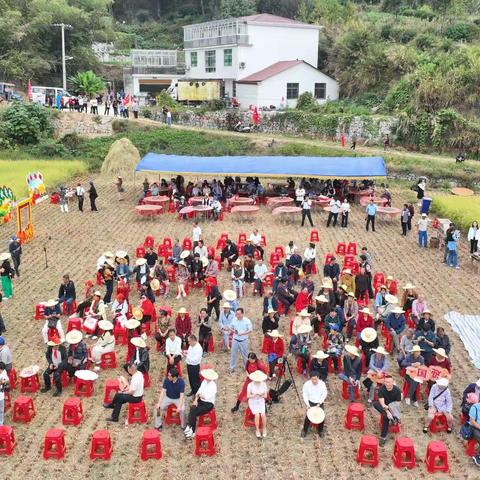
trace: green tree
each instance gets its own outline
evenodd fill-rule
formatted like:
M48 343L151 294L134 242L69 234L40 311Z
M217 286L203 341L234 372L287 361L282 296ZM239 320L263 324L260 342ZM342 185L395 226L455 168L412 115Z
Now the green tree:
M92 71L87 71L85 72L80 72L73 76L69 78L69 81L72 85L74 93L83 93L92 96L105 90L105 84L104 80L99 77Z
M238 17L250 15L256 13L256 5L255 0L220 0L220 17L225 18Z

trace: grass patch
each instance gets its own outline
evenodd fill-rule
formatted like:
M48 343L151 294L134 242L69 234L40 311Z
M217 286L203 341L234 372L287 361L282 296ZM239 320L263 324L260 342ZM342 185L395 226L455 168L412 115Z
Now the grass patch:
M447 218L449 219L464 230L468 229L473 221L480 221L480 196L468 197L463 197L452 195L440 194L434 196L432 200L432 209L441 217Z
M29 173L39 171L43 174L46 187L50 189L62 182L87 171L87 164L79 160L25 160L2 160L0 162L0 175L1 183L11 188L18 199L22 198L28 194L28 188L26 182L26 177Z

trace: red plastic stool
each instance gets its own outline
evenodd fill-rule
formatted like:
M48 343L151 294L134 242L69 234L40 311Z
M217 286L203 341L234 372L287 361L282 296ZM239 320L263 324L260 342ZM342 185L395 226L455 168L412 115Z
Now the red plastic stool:
M113 448L112 447L112 443L109 431L107 430L98 430L93 433L92 437L90 455L91 460L97 459L110 460Z
M389 353L391 353L393 348L393 336L389 333L388 333L385 338L384 349Z
M68 319L67 328L67 333L74 329L77 330L81 331L82 329L82 318L72 317Z
M39 375L35 373L35 375L29 377L23 378L22 376L21 381L21 393L35 393L39 391L40 389Z
M247 407L245 411L244 424L245 427L255 427L255 418L249 407ZM263 427L263 423L261 417L260 418L259 428L262 429Z
M346 400L350 399L349 398L349 393L348 388L349 386L347 382L346 381L342 381L342 398ZM359 388L357 385L354 389L355 400L358 400L360 397Z
M4 413L8 411L11 407L11 396L9 391L5 391L4 394Z
M115 393L117 393L120 389L118 380L110 379L106 381L105 385L105 389L103 403L107 404L111 403L112 400Z
M93 380L84 380L77 377L76 376L74 381L75 385L75 389L74 394L75 396L84 397L88 397L92 396L94 391Z
M8 456L13 454L13 451L15 447L15 440L13 428L10 426L1 425L0 428L0 455L4 455Z
M127 345L128 341L127 329L122 327L121 326L119 322L115 325L114 332L114 336L116 340L117 345Z
M156 459L162 459L162 453L160 436L158 431L154 429L149 429L144 432L142 437L141 448L141 458L143 462L151 458Z
M362 465L369 465L375 468L378 464L378 442L377 437L370 435L363 435L360 440L360 442L357 454L356 461Z
M137 403L129 403L128 414L128 424L137 423L147 423L147 413L145 403L142 401Z
M472 456L479 454L480 452L478 448L480 444L475 438L472 438L467 441L466 446L466 454L471 457Z
M35 320L41 320L45 319L45 314L44 316L45 308L43 304L37 304L35 307L35 314L34 316Z
M444 443L439 441L433 441L428 444L426 453L425 462L426 463L428 472L431 473L438 471L449 472L448 453L446 447Z
M398 437L395 441L394 450L392 456L395 467L400 468L406 467L409 468L416 468L415 453L415 449L414 444L412 439L407 437Z
M83 408L81 400L75 397L73 398L69 398L65 400L63 407L62 417L62 421L63 425L79 425L83 417Z
M9 373L8 372L10 390L12 390L16 388L17 384L17 374L15 369L13 368L12 367Z
M112 369L116 368L117 365L116 360L116 356L115 352L108 352L101 355L101 360L100 367L103 369Z
M52 458L59 459L63 459L65 454L66 448L65 443L64 430L60 429L48 429L45 435L44 442L44 450L43 455L44 459Z
M448 426L447 419L445 415L437 413L432 420L429 427L431 433L447 432Z
M312 229L310 233L310 242L319 242L319 233L317 229Z
M200 427L196 429L195 444L195 456L206 455L211 456L216 453L213 432L210 427Z
M405 381L404 380L403 389L403 398L407 398L409 389L409 384ZM415 400L418 401L420 400L420 383L419 383L416 388L415 396Z
M76 311L77 307L76 301L73 301L70 305L65 301L62 306L62 314L65 315L71 315Z
M171 404L167 408L164 419L164 423L167 425L174 424L179 425L181 424L181 420L175 405Z
M15 399L13 406L13 416L12 420L15 422L19 422L26 423L30 422L36 413L33 401L30 397L24 396L20 396Z
M364 418L365 406L360 403L350 403L347 409L345 421L345 428L352 430L364 430L365 426Z
M215 408L214 408L205 414L198 417L198 426L201 427L207 426L211 428L213 431L217 429L218 426Z
M391 433L400 433L400 426L401 424L399 422L394 425L390 424L389 425L388 432ZM379 419L379 426L381 429L382 423L382 416L380 416Z
M70 383L70 378L67 371L65 370L63 370L60 376L62 387L68 387Z
M335 373L334 371L334 367L333 360L331 356L329 356L327 361L328 369L328 373ZM343 370L342 358L340 357L338 357L337 361L338 369L338 373L341 373Z

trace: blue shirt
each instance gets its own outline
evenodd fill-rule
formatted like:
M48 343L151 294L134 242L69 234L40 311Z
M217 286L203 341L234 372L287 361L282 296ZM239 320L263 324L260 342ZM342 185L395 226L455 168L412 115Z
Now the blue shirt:
M219 321L219 325L221 329L226 329L230 327L233 319L235 318L235 313L231 310L228 311L228 315L227 313L226 315L224 309L220 314Z
M400 314L397 318L397 315L390 313L387 318L385 324L385 325L388 329L392 329L398 334L400 334L405 328L405 318L403 314Z
M374 371L378 373L379 372L387 372L389 366L387 357L383 355L372 354L370 358L369 367L369 369Z
M185 387L185 383L183 379L178 377L176 382L170 381L167 377L163 383L163 387L166 391L166 396L171 399L179 399L181 393L184 393Z
M236 317L232 320L231 327L234 331L233 339L237 340L242 341L248 338L247 336L241 335L252 331L252 323L248 318L244 317L240 320Z
M371 215L372 216L376 214L377 210L377 205L375 204L371 204L369 203L366 208L366 211L367 215Z
M469 410L469 417L474 420L478 423L480 423L480 403L475 403L477 404L472 405Z

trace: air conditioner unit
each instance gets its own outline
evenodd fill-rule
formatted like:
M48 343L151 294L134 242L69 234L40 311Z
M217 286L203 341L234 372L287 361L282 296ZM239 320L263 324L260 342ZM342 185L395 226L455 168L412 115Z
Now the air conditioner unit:
M246 63L244 62L240 62L239 64L239 68L241 69L245 69L246 67Z

